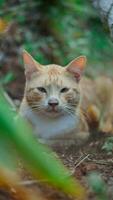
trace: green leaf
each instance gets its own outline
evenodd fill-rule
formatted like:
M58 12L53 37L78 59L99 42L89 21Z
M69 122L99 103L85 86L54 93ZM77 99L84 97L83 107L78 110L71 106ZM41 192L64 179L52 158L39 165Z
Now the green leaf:
M16 156L14 152L13 147L10 140L7 138L5 136L1 130L0 131L0 166L4 168L8 168L9 171L9 169L14 171L15 170L16 170L17 165L17 161Z
M0 7L2 7L5 2L5 0L0 0Z
M98 200L108 200L106 191L107 191L106 185L105 184L101 177L98 173L93 173L89 174L88 178L89 184L93 191L96 193Z
M105 142L103 146L102 145L102 149L108 152L112 152L113 150L113 137L108 137Z

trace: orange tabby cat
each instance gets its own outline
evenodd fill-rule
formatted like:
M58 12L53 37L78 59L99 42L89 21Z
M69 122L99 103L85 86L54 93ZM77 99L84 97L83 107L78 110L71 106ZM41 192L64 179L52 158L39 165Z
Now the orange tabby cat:
M64 145L68 145L72 144L79 143L89 138L89 130L94 132L98 130L105 132L113 132L113 106L112 102L113 98L113 94L111 92L113 89L113 83L111 79L104 77L100 77L95 80L92 80L85 77L81 79L85 67L86 61L85 56L81 56L75 59L65 67L53 64L44 66L35 61L25 50L23 55L25 66L26 85L23 100L21 104L20 111L21 115L25 117L31 123L34 128L34 133L39 137L37 138L42 138L46 142L53 143Z
M81 56L77 58L70 63L66 67L62 67L58 65L53 64L44 66L38 63L25 51L24 51L23 55L25 66L26 83L23 101L22 101L21 105L20 110L21 115L28 119L33 126L35 131L34 131L38 138L41 138L47 142L48 141L51 143L65 144L66 145L78 142L83 139L87 139L89 135L88 126L80 107L81 105L80 82L81 77L86 63L86 56Z

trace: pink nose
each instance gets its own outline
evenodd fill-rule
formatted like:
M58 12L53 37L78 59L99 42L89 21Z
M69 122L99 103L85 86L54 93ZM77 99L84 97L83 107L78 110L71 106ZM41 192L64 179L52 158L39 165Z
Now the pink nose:
M51 98L50 100L49 98L48 105L49 105L53 107L57 106L59 103L57 99L55 98Z

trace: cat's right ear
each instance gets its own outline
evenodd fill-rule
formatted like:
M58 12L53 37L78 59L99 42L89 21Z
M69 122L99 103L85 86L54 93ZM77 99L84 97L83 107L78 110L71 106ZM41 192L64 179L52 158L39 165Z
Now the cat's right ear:
M86 63L86 57L84 56L80 56L78 57L69 63L66 69L66 70L74 76L77 82L79 82L83 73Z
M31 55L25 50L23 50L23 57L25 69L25 75L27 80L29 80L31 78L32 74L33 74L40 71L41 69L41 65L33 59Z

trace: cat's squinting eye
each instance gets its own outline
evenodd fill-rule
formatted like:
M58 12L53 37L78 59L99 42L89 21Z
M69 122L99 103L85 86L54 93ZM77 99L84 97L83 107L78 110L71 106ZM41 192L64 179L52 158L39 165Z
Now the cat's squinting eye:
M37 87L38 90L43 93L47 93L46 89L42 87Z
M70 91L69 90L69 88L65 87L61 89L60 92L63 93Z

